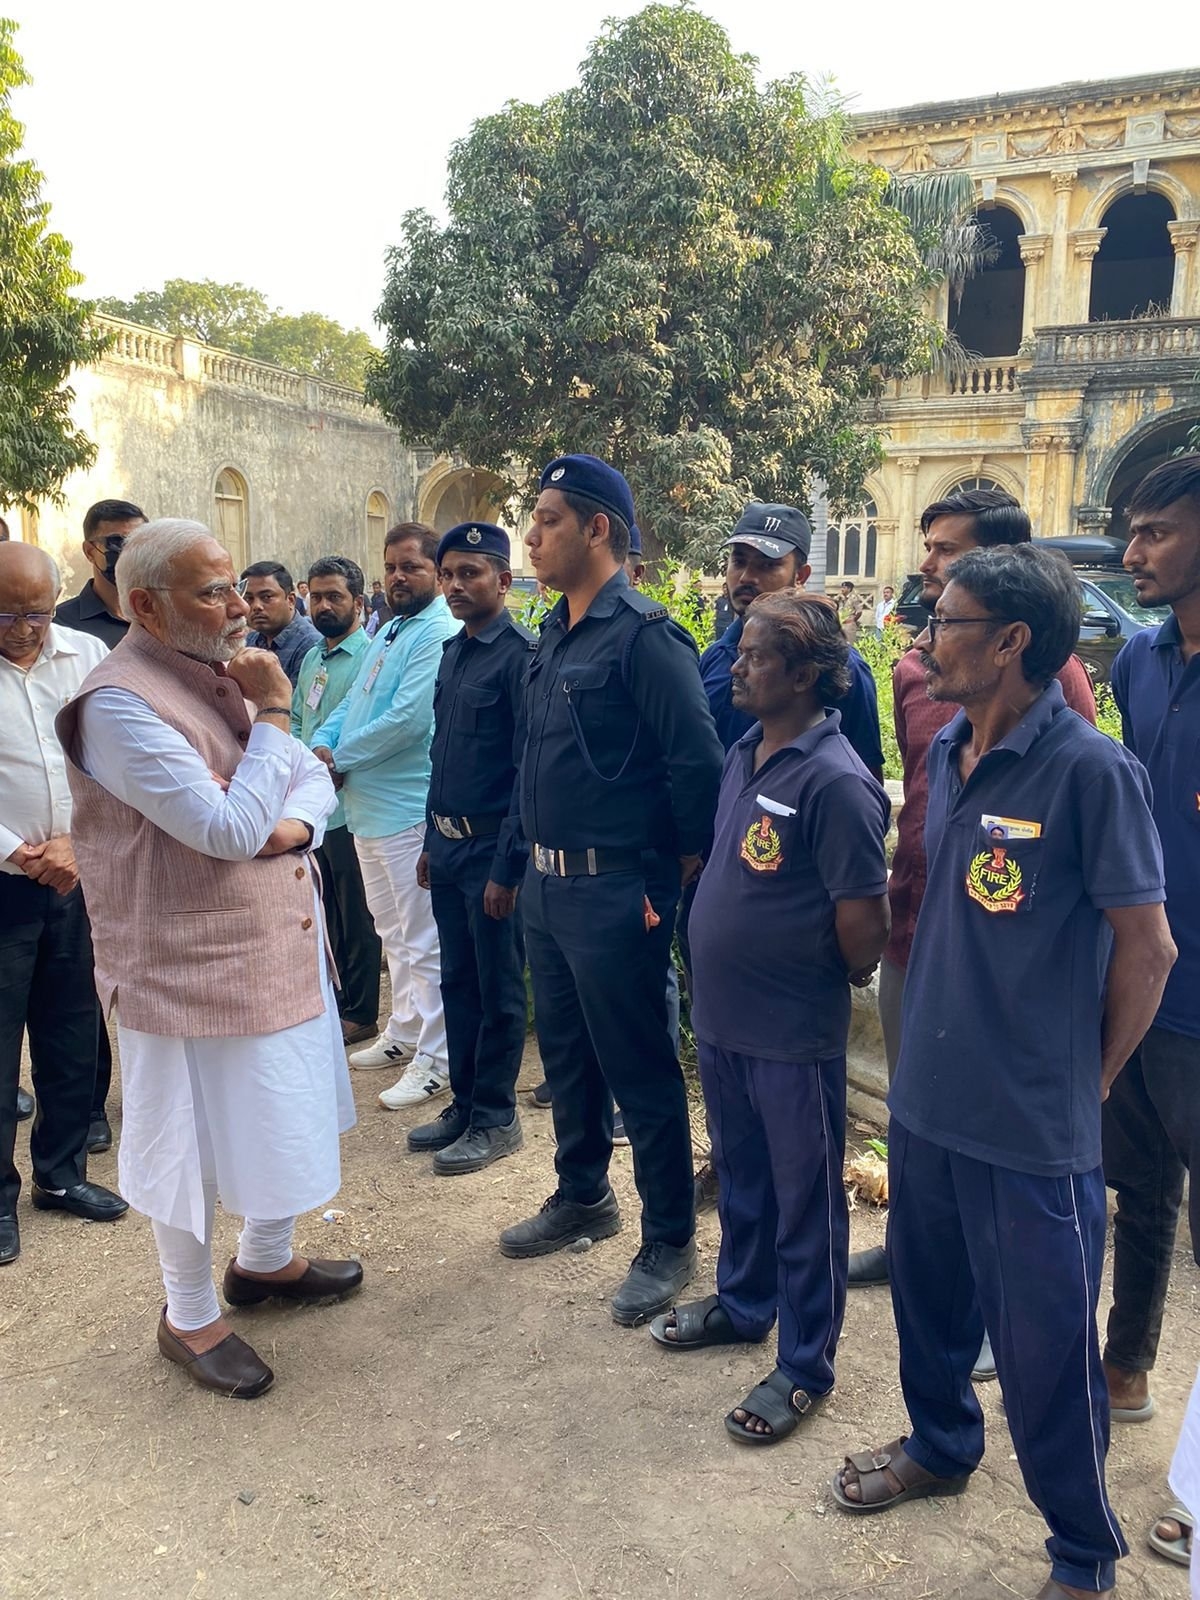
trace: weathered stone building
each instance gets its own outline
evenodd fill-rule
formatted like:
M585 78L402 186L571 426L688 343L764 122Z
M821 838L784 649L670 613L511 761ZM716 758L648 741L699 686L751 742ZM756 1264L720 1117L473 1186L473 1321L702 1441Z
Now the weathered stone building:
M928 376L891 384L877 415L887 432L885 463L866 485L862 510L829 528L827 587L849 575L871 586L902 578L920 562L918 520L922 506L964 484L995 484L1020 495L1041 535L1123 529L1127 496L1141 475L1176 448L1200 415L1200 70L1097 82L865 114L856 119L856 153L896 173L964 169L975 179L980 215L997 246L995 261L967 283L960 300L943 288L936 311L976 359L964 376Z

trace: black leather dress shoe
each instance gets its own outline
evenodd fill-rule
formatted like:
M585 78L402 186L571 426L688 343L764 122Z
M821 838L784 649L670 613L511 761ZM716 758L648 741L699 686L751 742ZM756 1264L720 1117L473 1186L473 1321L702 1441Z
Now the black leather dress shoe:
M253 1399L267 1391L274 1383L274 1373L240 1337L232 1333L210 1350L200 1355L195 1354L167 1325L165 1307L158 1326L157 1340L160 1351L167 1359L182 1366L190 1378L200 1386L232 1398Z
M85 1147L88 1154L102 1153L111 1149L113 1141L112 1130L106 1117L102 1115L92 1119L90 1123Z
M20 1241L17 1217L13 1214L0 1216L0 1265L7 1264L17 1259L20 1253Z
M50 1192L34 1183L31 1196L33 1206L40 1210L62 1210L88 1221L114 1221L129 1209L128 1202L118 1194L100 1185L84 1182L68 1187L62 1195Z
M523 1134L519 1119L515 1114L508 1125L487 1127L469 1126L458 1139L435 1155L433 1163L434 1172L439 1175L455 1175L476 1172L520 1149L523 1143Z
M256 1305L272 1299L309 1303L342 1297L358 1289L364 1280L362 1264L352 1260L322 1260L310 1258L305 1273L294 1280L263 1280L250 1277L236 1270L235 1260L231 1259L224 1275L223 1294L229 1304L241 1307Z
M849 1260L847 1282L849 1287L853 1288L884 1284L889 1282L888 1258L884 1246L876 1246L851 1253Z
M637 1326L651 1317L670 1309L679 1293L696 1273L698 1262L694 1238L684 1247L675 1247L658 1240L644 1243L632 1263L625 1280L610 1303L612 1319L623 1326Z
M412 1127L407 1136L407 1148L414 1152L431 1152L443 1150L457 1141L468 1131L469 1113L453 1101L433 1121Z
M498 1241L501 1254L511 1258L528 1258L552 1253L586 1236L594 1242L613 1236L622 1226L617 1198L610 1188L598 1202L587 1204L569 1201L558 1191L549 1197L535 1216L503 1230Z
M18 1122L27 1120L33 1117L36 1107L34 1096L22 1088L18 1087L16 1101L16 1113Z

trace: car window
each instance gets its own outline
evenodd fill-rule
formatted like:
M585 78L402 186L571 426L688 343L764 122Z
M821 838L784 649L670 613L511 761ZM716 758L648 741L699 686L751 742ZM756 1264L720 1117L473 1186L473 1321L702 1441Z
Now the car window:
M1143 626L1152 626L1162 622L1169 614L1170 608L1165 606L1145 607L1138 603L1132 579L1126 573L1114 573L1110 575L1089 573L1087 582L1107 599L1115 604L1135 621Z

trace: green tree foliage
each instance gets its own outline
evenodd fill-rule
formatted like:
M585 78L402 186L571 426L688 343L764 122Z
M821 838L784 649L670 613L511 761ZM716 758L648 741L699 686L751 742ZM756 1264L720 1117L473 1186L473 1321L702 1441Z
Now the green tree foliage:
M72 267L69 242L48 229L49 206L41 197L42 173L22 155L24 128L11 114L12 91L29 81L15 43L15 23L0 17L0 504L32 507L38 499L58 500L65 477L92 464L96 449L74 425L68 411L74 395L66 382L73 367L94 360L107 342L91 328L91 305L72 296L81 276Z
M161 289L140 291L128 300L108 298L99 302L101 312L174 334L190 336L210 345L361 390L368 361L376 352L366 332L345 329L335 321L313 311L293 317L271 309L262 292L244 285L177 279L167 281Z
M880 455L880 438L865 417L863 402L880 391L883 375L919 370L940 338L924 312L924 292L932 280L905 215L886 201L887 174L848 158L847 122L833 96L796 77L758 87L752 59L733 54L722 28L689 8L655 3L631 19L610 22L583 64L578 85L535 106L515 103L479 121L450 154L446 227L421 210L409 213L390 260L380 318L389 336L367 390L407 436L461 455L525 493L536 469L559 451L594 450L627 472L650 548L708 563L748 496L806 504L819 474L835 502L855 500Z

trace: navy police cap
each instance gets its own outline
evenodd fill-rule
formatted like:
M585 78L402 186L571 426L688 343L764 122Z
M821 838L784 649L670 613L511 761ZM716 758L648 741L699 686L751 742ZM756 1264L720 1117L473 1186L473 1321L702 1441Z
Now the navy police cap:
M629 551L630 555L643 555L642 540L640 530L635 521L629 524L630 540Z
M512 558L509 535L496 525L484 522L472 522L457 525L445 534L438 545L436 560L439 566L447 552L460 550L497 556L508 562Z
M737 543L748 545L772 559L781 559L791 551L796 551L806 558L811 548L811 529L807 519L798 509L786 505L757 502L747 504L730 538L724 541L724 548Z
M540 490L553 489L585 497L595 502L606 512L616 514L628 527L635 522L632 493L625 478L619 471L597 457L589 454L574 454L557 457L543 470L539 482Z

